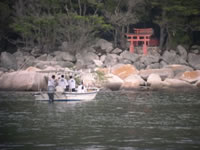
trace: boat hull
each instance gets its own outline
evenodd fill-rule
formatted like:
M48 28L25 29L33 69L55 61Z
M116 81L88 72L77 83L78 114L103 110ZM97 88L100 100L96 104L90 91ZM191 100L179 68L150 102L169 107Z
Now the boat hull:
M54 101L88 101L93 100L96 96L98 92L98 90L94 90L96 91L84 92L86 93L69 92L63 92L65 93L55 92L54 95ZM48 93L46 92L39 92L41 93L35 94L35 100L42 101L47 101L49 100Z

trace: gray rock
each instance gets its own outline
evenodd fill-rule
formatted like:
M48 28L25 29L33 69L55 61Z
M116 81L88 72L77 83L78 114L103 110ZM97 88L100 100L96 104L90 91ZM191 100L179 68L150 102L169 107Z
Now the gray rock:
M147 68L146 67L146 65L138 61L134 63L134 66L139 70Z
M100 57L100 62L101 60L103 64L104 63L106 56L107 55L103 55Z
M37 59L42 61L46 61L48 56L47 54L42 54L44 55L39 56Z
M105 59L104 64L107 68L108 67L115 65L117 62L118 64L118 56L115 54L108 54Z
M17 52L13 53L13 56L17 58L19 57L23 57L24 55L22 51L21 50L17 50Z
M193 45L191 48L191 50L196 50L196 49L200 50L200 45Z
M122 59L126 59L129 60L134 63L135 62L137 62L141 56L141 55L136 54L134 53L130 53L129 51L125 51L120 54L120 55Z
M143 56L140 58L140 62L145 64L147 66L152 64L153 63L158 63L160 58L160 57L155 56L151 55L146 55L148 56Z
M64 68L70 68L74 66L74 64L72 62L68 61L57 61L57 65L58 65Z
M34 65L36 60L34 56L25 56L24 59L24 61L20 68L21 69L25 69L29 67Z
M112 43L107 41L103 39L99 39L96 44L95 47L99 47L106 52L109 53L113 50L113 44Z
M75 62L76 59L75 56L72 55L68 52L57 51L55 52L54 53L55 57L54 57L56 61L66 61Z
M168 68L173 70L174 74L174 76L179 77L181 76L181 74L187 71L192 71L194 70L190 67L185 65L168 65L163 68Z
M160 68L160 64L158 63L154 63L149 65L148 64L147 69L159 69Z
M35 57L36 57L40 56L41 52L41 49L40 49L36 47L32 49L31 54L32 55Z
M158 89L162 88L163 84L163 83L160 76L158 75L160 74L150 74L147 80L147 84L151 85L151 88L154 89Z
M124 81L117 76L112 74L106 74L105 76L107 80L107 83L106 81L104 86L105 87L112 90L119 90Z
M32 72L24 71L15 71L17 72L5 73L0 77L0 90L21 91L33 91L46 90L47 84L46 80L45 79L45 75L41 73Z
M185 60L187 60L187 51L183 46L179 45L177 47L178 52L182 59L183 58Z
M2 52L1 55L1 60L0 58L1 62L1 66L8 69L12 69L17 70L17 61L15 57L11 54L7 52Z
M177 79L168 79L168 78L164 80L163 83L167 88L173 88L179 90L183 90L194 89L197 87L185 81Z
M57 65L57 61L40 61L36 60L35 63L35 65L34 66L40 69L44 69L49 66L56 66Z
M200 55L192 54L194 53L189 53L188 56L188 63L193 67L196 69L199 69L200 59Z
M68 51L68 42L64 41L61 46L61 50L64 51Z
M111 53L115 54L119 54L123 51L121 49L117 48L115 48Z
M119 63L124 64L131 64L133 63L129 60L125 59L119 59Z
M103 66L103 65L102 61L94 59L93 61L96 66L99 67Z
M162 57L163 60L169 64L178 64L179 62L179 58L175 51L171 50L172 51L165 51Z
M165 61L162 60L160 63L160 68L162 68L168 65Z

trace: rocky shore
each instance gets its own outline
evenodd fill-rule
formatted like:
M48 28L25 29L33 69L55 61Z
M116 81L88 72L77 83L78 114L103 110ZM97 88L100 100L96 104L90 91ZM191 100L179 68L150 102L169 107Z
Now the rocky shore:
M200 87L200 46L196 45L187 50L181 45L177 46L176 50L167 50L162 52L156 47L152 47L148 48L148 55L142 55L142 47L135 48L135 53L131 53L127 50L122 50L118 48L114 49L112 43L102 39L100 39L92 46L75 54L69 52L66 41L64 42L58 51L46 53L42 53L40 49L35 48L31 49L22 49L12 54L5 52L1 52L0 63L0 90L19 91L31 91L46 90L47 84L47 78L51 72L59 74L59 71L65 71L67 76L75 71L78 76L79 80L83 80L84 84L88 86L96 86L107 89L116 90L160 90L164 89L181 90L198 90ZM50 71L54 70L54 72Z

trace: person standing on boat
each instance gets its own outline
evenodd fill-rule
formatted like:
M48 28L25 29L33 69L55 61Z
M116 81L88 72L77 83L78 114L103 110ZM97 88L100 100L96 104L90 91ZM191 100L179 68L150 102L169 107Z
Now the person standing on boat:
M66 90L69 85L67 81L64 76L65 75L61 75L61 77L58 82L58 86L62 87L65 92Z
M48 90L49 102L53 102L54 100L54 96L56 84L55 75L51 75L53 76L48 80Z
M68 77L70 78L68 82L69 86L69 91L75 92L76 90L75 91L76 86L76 82L73 78L72 76Z

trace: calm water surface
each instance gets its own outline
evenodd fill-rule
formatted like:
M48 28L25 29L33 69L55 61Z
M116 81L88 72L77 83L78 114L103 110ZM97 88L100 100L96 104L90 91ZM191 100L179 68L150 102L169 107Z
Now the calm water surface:
M38 150L42 149L55 150L121 150L185 150L200 149L200 92L187 93L179 92L127 92L100 92L94 101L86 102L56 102L52 104L45 102L34 101L33 96L29 93L22 93L0 92L0 150Z

